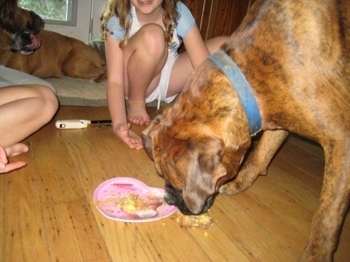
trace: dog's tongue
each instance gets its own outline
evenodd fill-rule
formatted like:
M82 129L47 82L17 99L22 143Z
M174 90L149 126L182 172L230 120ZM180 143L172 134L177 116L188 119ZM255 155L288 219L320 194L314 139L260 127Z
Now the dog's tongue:
M39 37L33 34L31 34L30 37L31 41L32 41L30 45L29 43L26 47L26 48L31 50L38 49L41 45L41 41Z

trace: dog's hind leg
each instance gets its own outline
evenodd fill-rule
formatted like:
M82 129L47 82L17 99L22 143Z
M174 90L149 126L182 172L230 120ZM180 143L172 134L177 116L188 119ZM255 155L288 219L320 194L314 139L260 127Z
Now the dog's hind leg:
M232 195L240 192L245 190L250 187L259 175L265 175L268 166L273 157L285 139L288 135L288 132L283 130L265 130L256 147L252 149L252 152L250 152L248 158L245 160L243 165L236 178L228 183L223 185L220 189L220 193L224 193Z
M337 246L339 235L346 212L349 206L350 196L350 139L345 137L344 141L340 139L335 142L330 142L324 147L325 159L325 171L319 205L313 219L311 226L311 233L306 247L301 258L301 261L332 261L333 254Z

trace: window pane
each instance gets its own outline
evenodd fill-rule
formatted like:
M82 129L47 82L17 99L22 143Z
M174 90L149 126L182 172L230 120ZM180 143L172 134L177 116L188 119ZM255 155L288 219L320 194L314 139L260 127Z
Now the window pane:
M76 19L76 4L77 0L19 0L20 6L26 9L32 10L43 18L46 22L50 23L59 24L64 24L75 25Z

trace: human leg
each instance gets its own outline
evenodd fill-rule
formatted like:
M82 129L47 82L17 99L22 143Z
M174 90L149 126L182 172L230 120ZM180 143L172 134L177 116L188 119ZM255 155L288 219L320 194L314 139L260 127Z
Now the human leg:
M189 77L193 70L193 67L189 58L188 54L184 51L177 59L174 65L170 76L168 89L167 96L168 97L175 95L181 92L185 85ZM220 36L215 38L207 40L205 43L208 49L210 54L211 54L219 50L220 46L226 41L227 37L225 36Z
M36 131L48 122L49 122L57 110L58 106L58 102L55 94L51 89L46 86L32 84L34 85L18 85L0 88L0 147L7 148L18 143Z
M164 32L162 28L155 24L149 24L144 26L131 38L124 51L125 69L127 75L123 78L127 79L127 88L126 92L128 95L128 118L130 122L141 125L148 124L150 120L146 110L145 101L146 96L150 94L158 84L159 80L159 75L167 59L167 47L164 38Z

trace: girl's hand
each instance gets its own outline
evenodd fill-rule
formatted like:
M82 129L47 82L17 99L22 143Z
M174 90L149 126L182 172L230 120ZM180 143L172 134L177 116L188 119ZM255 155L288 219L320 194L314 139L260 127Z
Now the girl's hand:
M17 155L28 151L28 146L22 143L18 143L18 144L4 148L0 146L0 173L7 173L14 170L24 167L26 163L22 161L15 162L13 163L9 163L8 158L9 157Z
M121 140L127 144L131 149L139 149L143 148L142 140L141 137L137 136L131 129L131 124L129 123L124 123L126 124L121 124L114 126L113 130Z

